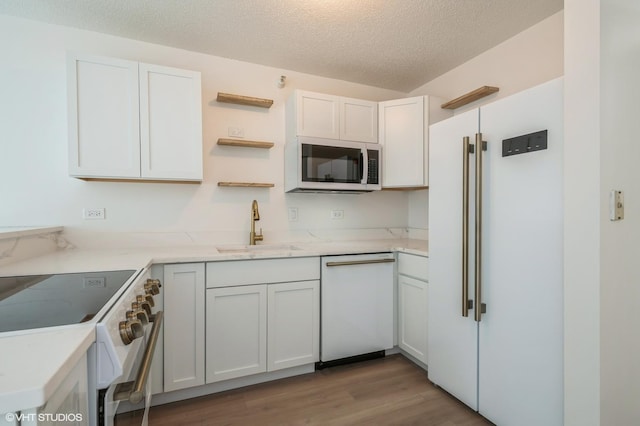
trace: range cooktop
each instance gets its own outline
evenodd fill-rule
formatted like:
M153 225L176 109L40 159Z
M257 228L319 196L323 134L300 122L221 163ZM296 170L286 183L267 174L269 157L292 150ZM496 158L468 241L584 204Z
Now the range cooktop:
M117 271L7 277L0 277L0 332L14 331L73 324L90 321L134 274L136 270L121 270Z

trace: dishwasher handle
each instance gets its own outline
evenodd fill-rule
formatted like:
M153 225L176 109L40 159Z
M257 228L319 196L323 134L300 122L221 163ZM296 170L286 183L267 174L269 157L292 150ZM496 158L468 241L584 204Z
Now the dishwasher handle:
M358 265L370 264L385 263L392 263L396 260L392 258L385 258L383 259L373 259L365 260L343 261L337 261L327 262L326 265L328 267L345 266Z

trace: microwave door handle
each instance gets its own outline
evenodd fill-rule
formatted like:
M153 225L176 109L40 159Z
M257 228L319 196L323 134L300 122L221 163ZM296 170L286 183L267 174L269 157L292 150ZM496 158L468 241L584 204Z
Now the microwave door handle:
M362 149L360 155L360 170L361 184L365 185L367 184L368 176L368 158L367 151L366 149Z

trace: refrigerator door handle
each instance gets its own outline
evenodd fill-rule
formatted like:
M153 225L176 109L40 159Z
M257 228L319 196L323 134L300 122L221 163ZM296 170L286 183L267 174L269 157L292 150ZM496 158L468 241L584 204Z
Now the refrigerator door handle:
M483 184L483 152L487 150L487 145L482 139L482 133L476 133L476 168L475 191L475 283L475 321L480 323L482 314L486 312L486 307L482 302L482 226Z
M462 209L462 276L462 317L469 317L469 309L473 309L473 302L468 298L469 288L468 266L469 260L469 155L471 154L473 146L469 142L470 137L466 136L463 139L463 168Z

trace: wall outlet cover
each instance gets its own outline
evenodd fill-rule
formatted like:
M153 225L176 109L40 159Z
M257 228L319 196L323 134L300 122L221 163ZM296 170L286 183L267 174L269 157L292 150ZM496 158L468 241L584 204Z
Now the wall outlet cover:
M288 208L288 220L291 221L297 221L298 219L298 208L296 207L292 207Z
M105 208L87 208L83 209L83 219L88 220L104 220L106 217L106 213Z
M230 137L243 138L244 136L244 129L240 127L228 127L228 136Z

